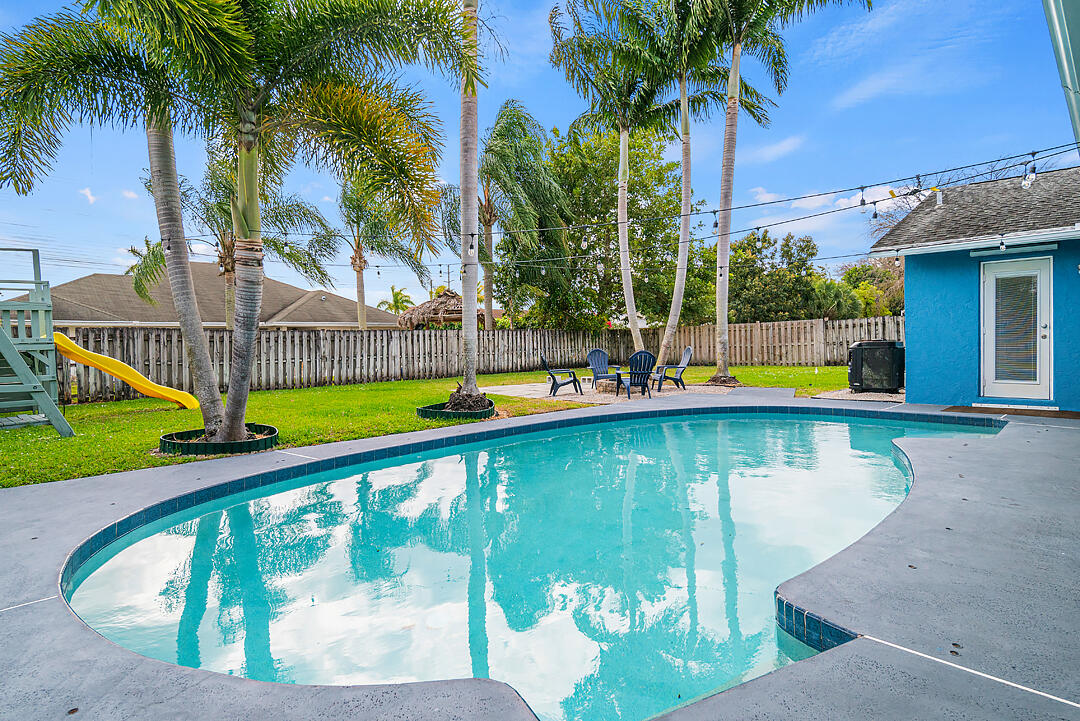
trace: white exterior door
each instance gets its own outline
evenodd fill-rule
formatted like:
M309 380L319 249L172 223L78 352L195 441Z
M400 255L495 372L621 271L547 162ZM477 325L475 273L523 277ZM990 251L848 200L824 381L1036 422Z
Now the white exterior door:
M982 267L981 310L981 352L982 396L1042 400L1052 399L1052 258L983 262Z

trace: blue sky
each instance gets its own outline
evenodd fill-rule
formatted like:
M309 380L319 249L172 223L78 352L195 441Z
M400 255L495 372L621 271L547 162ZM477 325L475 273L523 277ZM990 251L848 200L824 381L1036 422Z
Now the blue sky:
M735 204L856 186L1071 142L1071 131L1041 4L1027 0L980 2L976 0L875 0L872 13L846 5L820 12L787 30L790 83L772 113L772 126L763 129L742 117L738 139ZM93 272L121 272L128 262L125 248L157 233L152 201L142 190L139 179L147 163L143 131L77 128L69 134L52 174L26 198L0 189L0 245L40 247L46 276L54 285ZM550 2L495 0L481 4L481 12L503 37L507 55L488 69L488 85L479 96L481 128L488 126L502 100L517 97L545 126L565 128L585 107L548 63ZM812 234L823 257L864 251L870 246L867 217L854 210L781 226L777 230ZM694 193L713 205L718 200L722 146L722 117L692 127ZM427 91L447 136L440 175L451 183L457 180L458 95L447 80L411 70L406 76ZM733 228L745 228L857 202L857 192L736 213ZM299 168L289 177L288 188L321 205L328 217L336 219L335 178ZM406 287L417 301L427 297L414 276L396 268L366 275L369 304L388 296L390 284ZM36 16L61 10L62 4L0 1L0 26L9 33ZM179 172L197 180L204 168L200 141L178 138ZM351 297L356 283L343 252L332 269L336 292ZM301 278L279 264L269 263L268 276L305 286ZM749 81L765 88L765 79L752 61L743 69ZM867 197L884 197L886 189L878 186ZM1073 154L1058 161L1065 166L1077 162ZM8 268L1 274L21 276L16 268Z

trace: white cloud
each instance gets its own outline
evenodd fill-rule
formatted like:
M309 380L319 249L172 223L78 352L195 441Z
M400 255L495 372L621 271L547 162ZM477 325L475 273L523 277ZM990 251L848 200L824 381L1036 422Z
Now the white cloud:
M858 190L849 196L843 196L836 199L835 206L839 208L850 208L860 205L860 200L865 197L867 210L871 209L874 202L878 202L878 210L880 211L892 206L896 202L890 194L891 190L899 195L911 189L905 187L897 188L890 186L877 186L865 189L865 195Z
M739 163L744 165L749 164L760 164L772 162L788 155L799 149L805 143L805 135L793 135L771 144L754 147L743 150L736 150Z
M85 187L77 192L87 198L89 204L93 204L98 198L92 194L90 187Z
M926 0L900 0L884 7L875 7L873 11L859 16L856 20L838 25L825 35L813 43L808 53L808 58L811 62L824 63L848 61L872 46L879 41L883 32L899 22L917 12L917 8L928 4Z
M333 198L331 198L331 197L327 195L322 197L320 202L333 202Z
M749 190L757 203L764 203L773 202L781 199L783 195L776 193L769 192L763 187L758 186Z
M813 46L809 54L810 61L848 67L867 67L870 71L838 94L831 102L834 109L843 110L886 96L922 96L955 93L988 82L997 71L990 65L973 63L973 52L977 46L1001 42L1001 28L1011 27L1017 10L999 4L960 0L944 3L921 0L895 0L890 4L875 5L874 11L852 22L836 27Z
M829 205L833 203L834 194L824 194L806 198L802 198L795 200L791 203L791 207L796 209L813 210L821 208Z
M127 189L122 189L121 193L124 198L131 200L139 198L138 194L131 190Z
M832 214L812 218L794 219L790 220L780 215L762 216L749 225L756 227L766 227L770 234L774 236L783 236L791 233L797 236L816 233L832 228L844 213L834 213Z
M135 257L130 253L128 248L118 248L120 247L114 249L115 254L111 261L114 264L119 266L128 267L132 265L135 261Z

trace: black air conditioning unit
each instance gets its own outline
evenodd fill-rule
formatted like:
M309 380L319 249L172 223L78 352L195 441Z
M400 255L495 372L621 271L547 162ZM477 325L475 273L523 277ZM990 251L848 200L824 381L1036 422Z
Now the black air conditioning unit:
M873 340L858 342L849 347L848 362L848 377L850 389L854 392L870 391L896 393L904 386L905 360L903 343L896 341Z

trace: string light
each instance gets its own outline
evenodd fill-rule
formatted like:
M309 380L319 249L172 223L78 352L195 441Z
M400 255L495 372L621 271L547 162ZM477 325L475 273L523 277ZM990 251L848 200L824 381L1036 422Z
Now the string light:
M865 192L865 187L860 187L860 212L865 214L866 210L865 205L866 207Z
M878 213L876 205L876 201L874 201L873 204L873 213L871 217L871 218L875 220L879 218Z
M1022 188L1026 190L1030 188L1036 179L1037 173L1035 161L1037 151L1031 152L1032 159L1029 172L1025 165L1025 173L1021 183Z
M1022 166L1025 172L1022 182L1025 188L1030 187L1037 176L1035 161L1041 154L1043 160L1073 151L1078 145L1074 142L1005 157L997 160L1010 160L1023 157L1023 162L1017 162L1003 166L999 165L989 169L953 179L949 185L954 185L993 173ZM854 189L860 190L860 207L865 205L865 190L869 185L861 185L854 188L835 190L731 207L735 210L790 202L795 200L835 195ZM505 236L517 233L550 230L568 230L616 225L615 221L607 221L554 228L545 228L523 229L515 231L497 231ZM872 185L892 184L915 178L915 187L908 191L904 191L900 195L917 196L922 192L922 173ZM763 227L769 227L791 223L847 209L845 208L831 208L826 211L776 222ZM48 259L59 264L76 266L81 262L85 265L113 265L90 260L81 261L73 258L56 257ZM938 171L930 175L939 175L982 166L995 161L984 161ZM651 218L628 219L628 224L639 224L644 222L682 217L682 213L666 216L659 216ZM710 209L687 214L692 216L711 212L714 216L713 230L719 231L718 209ZM833 256L813 259L820 260L864 256L866 253L855 253L842 256ZM588 256L588 255L546 259L539 263L548 263ZM510 265L535 265L538 261L512 261L505 261ZM470 235L469 254L475 253L475 233ZM162 241L166 252L171 252L171 244L166 236ZM430 263L424 267L440 267L440 278L442 274L442 264ZM388 265L388 268L404 268L413 266L402 264L400 265ZM348 267L348 264L326 263L327 267L333 266ZM728 233L732 236L747 232L744 229ZM582 250L586 250L588 246L584 236L582 242ZM187 240L194 241L198 239L198 234L193 234ZM280 263L284 261L271 259L266 262ZM597 270L603 272L603 265L598 263ZM297 235L315 235L318 233L297 233ZM690 240L705 241L709 238L698 238ZM761 227L756 227L755 231L760 233ZM877 213L876 201L872 201ZM448 280L450 264L447 264ZM213 237L213 234L207 233L206 237ZM1003 241L1000 249L1004 249ZM381 275L377 267L377 274Z

